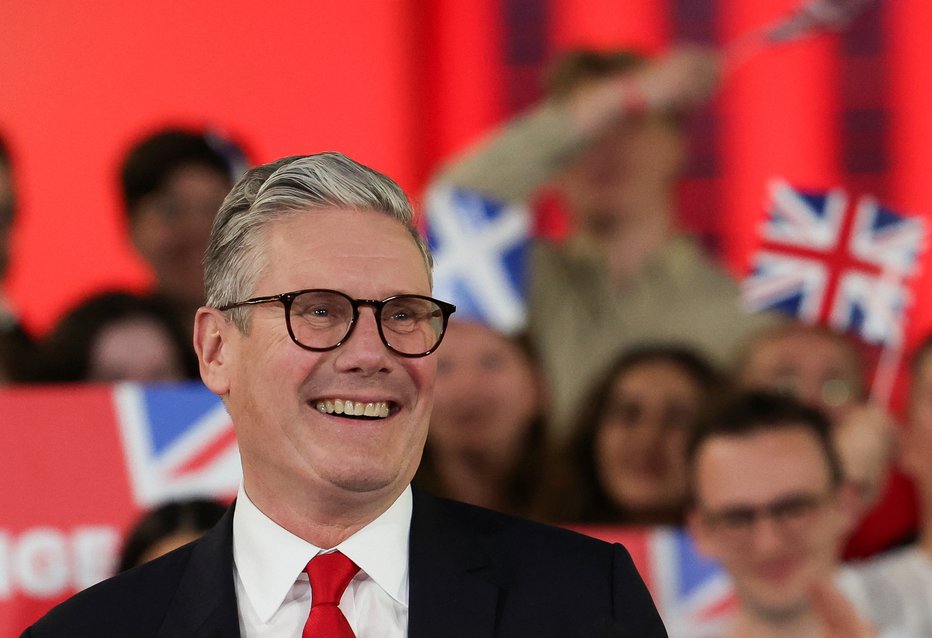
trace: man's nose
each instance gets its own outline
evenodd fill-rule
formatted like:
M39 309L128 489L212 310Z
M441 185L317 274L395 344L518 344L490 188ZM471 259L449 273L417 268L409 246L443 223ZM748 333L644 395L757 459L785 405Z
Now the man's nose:
M782 530L779 523L768 513L759 513L752 524L752 536L754 548L760 551L764 551L782 547L785 541L785 535Z
M380 336L378 324L378 318L373 308L362 307L359 311L359 315L352 332L348 339L337 349L337 365L343 370L356 370L369 374L389 369L392 361L391 354Z

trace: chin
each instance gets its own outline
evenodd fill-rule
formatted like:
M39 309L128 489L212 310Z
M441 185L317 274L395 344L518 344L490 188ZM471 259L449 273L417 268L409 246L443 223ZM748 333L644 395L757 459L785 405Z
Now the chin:
M753 603L749 604L756 612L756 613L774 623L789 621L809 611L809 602L806 596L797 596L791 599L787 599L784 595L779 597L764 597Z
M354 474L354 475L342 477L336 477L331 480L332 484L348 492L358 493L362 494L380 491L390 487L395 482L388 477Z

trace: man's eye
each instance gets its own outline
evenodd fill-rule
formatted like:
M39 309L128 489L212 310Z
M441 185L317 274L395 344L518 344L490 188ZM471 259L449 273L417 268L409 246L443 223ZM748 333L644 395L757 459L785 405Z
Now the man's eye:
M737 509L723 512L718 516L718 523L725 527L735 529L744 528L752 525L755 518L755 512L752 510Z

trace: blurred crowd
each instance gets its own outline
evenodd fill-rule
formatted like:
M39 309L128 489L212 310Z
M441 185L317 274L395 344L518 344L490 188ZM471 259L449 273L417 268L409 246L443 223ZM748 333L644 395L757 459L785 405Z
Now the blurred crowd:
M548 80L548 97L440 168L431 186L450 185L509 203L529 204L544 196L558 198L570 224L567 237L535 242L529 268L529 321L525 332L510 335L476 321L452 319L439 352L435 405L427 447L415 484L439 495L550 522L572 525L687 526L704 552L722 563L733 579L739 604L732 636L932 636L932 336L911 355L908 409L897 415L870 400L871 365L858 339L822 326L742 311L738 285L695 240L676 229L676 184L687 155L685 120L716 90L716 60L703 50L681 49L652 61L630 53L573 52L556 63ZM161 130L128 150L119 177L132 241L157 277L151 292L104 291L69 310L46 336L28 335L0 296L0 383L175 381L199 378L189 334L202 291L201 259L213 216L244 162L235 146L200 130ZM221 516L222 506L185 503L154 511L127 540L123 569L201 532ZM0 277L8 262L9 233L16 217L15 158L0 140Z

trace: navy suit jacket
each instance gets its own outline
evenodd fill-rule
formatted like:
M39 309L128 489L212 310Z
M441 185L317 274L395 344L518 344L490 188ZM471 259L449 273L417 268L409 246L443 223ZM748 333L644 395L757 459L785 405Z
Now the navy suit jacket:
M572 532L526 521L472 506L436 498L415 490L411 527L409 577L409 638L661 638L667 635L650 596L625 549ZM232 506L219 524L204 537L161 558L93 586L59 605L22 634L23 638L71 637L240 638L232 564Z

